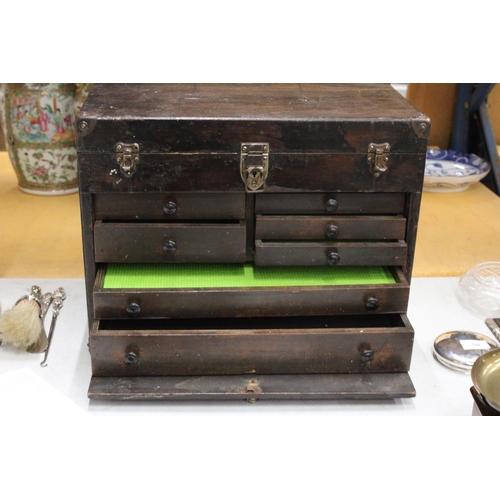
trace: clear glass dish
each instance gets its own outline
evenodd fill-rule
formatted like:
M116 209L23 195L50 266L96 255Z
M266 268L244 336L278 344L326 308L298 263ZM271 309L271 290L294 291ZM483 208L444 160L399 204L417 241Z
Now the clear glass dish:
M477 265L469 270L460 278L458 286L458 299L462 306L483 318L500 317L500 262L486 262Z

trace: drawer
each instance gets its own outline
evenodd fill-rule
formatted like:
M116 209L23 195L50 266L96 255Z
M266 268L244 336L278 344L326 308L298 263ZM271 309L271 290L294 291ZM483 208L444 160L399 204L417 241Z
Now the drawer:
M300 240L342 239L395 240L404 239L406 230L406 219L400 216L277 216L257 216L255 238L261 240L285 240L289 239Z
M220 220L245 219L245 193L185 193L97 193L94 197L95 219L118 219L165 220L215 219Z
M149 318L212 318L216 317L293 316L362 314L371 315L390 312L405 312L408 304L409 285L400 269L377 268L319 267L300 268L280 267L256 267L249 264L227 265L205 264L155 264L145 265L123 264L109 264L99 268L93 290L94 317L102 319Z
M405 315L393 315L329 317L277 317L210 319L118 320L95 321L91 328L89 345L92 361L93 376L132 376L267 374L357 373L404 372L409 371L414 332Z
M354 241L350 242L340 241L331 242L303 241L282 242L255 240L255 265L260 266L325 266L329 265L338 266L402 266L406 264L408 251L406 243L402 240L386 242L382 241Z
M255 210L257 214L283 215L330 214L403 214L405 207L405 193L293 193L284 193L268 194L264 193L256 195Z
M246 258L246 226L244 221L228 223L135 223L97 221L94 226L95 262L244 262Z

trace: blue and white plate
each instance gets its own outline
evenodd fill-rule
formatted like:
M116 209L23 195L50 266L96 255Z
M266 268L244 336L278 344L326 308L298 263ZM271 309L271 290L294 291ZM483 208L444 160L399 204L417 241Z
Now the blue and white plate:
M483 159L473 154L466 154L451 150L429 148L427 151L424 181L424 191L441 193L450 192L457 192L465 190L471 185L478 182L488 174L491 168L489 163Z

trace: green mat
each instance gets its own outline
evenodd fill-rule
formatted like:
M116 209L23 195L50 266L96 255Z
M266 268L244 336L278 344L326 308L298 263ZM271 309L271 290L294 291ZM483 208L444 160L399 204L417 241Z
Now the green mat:
M126 289L141 288L208 288L273 287L355 285L378 284L392 284L396 282L388 268L382 267L255 267L251 264L108 264L103 281L103 288L108 289L122 288Z

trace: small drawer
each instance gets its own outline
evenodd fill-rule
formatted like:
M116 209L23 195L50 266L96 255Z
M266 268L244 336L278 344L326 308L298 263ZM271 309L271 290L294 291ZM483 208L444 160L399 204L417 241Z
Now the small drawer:
M263 193L256 196L256 205L255 210L257 214L270 215L279 215L334 214L403 214L405 206L405 193L293 193Z
M248 264L224 264L109 264L99 268L93 290L94 318L106 319L177 318L251 317L262 316L298 316L364 314L370 315L406 311L409 294L409 285L400 269L378 268L315 267L303 268L277 267L258 267Z
M408 250L407 245L403 240L387 242L380 242L376 241L362 242L355 241L351 242L340 241L330 242L296 241L282 242L255 240L255 264L259 266L325 266L329 265L336 266L404 266L406 263Z
M243 318L209 319L113 321L95 321L91 328L89 345L92 361L93 376L116 376L137 377L141 376L196 375L360 373L405 372L409 371L414 332L405 314L392 315L333 317L329 316L309 317Z
M245 193L181 193L98 193L94 195L94 203L95 217L98 221L102 219L141 220L192 220L203 219L230 220L234 219L239 220L245 219Z
M257 216L255 238L261 240L319 240L323 239L330 240L340 239L345 240L354 240L358 239L369 240L397 240L405 238L406 220L403 216L338 216L334 217L322 216Z
M213 223L141 223L109 222L97 221L94 227L95 251L95 262L102 262L244 262L246 258L246 226L244 221L220 224Z

